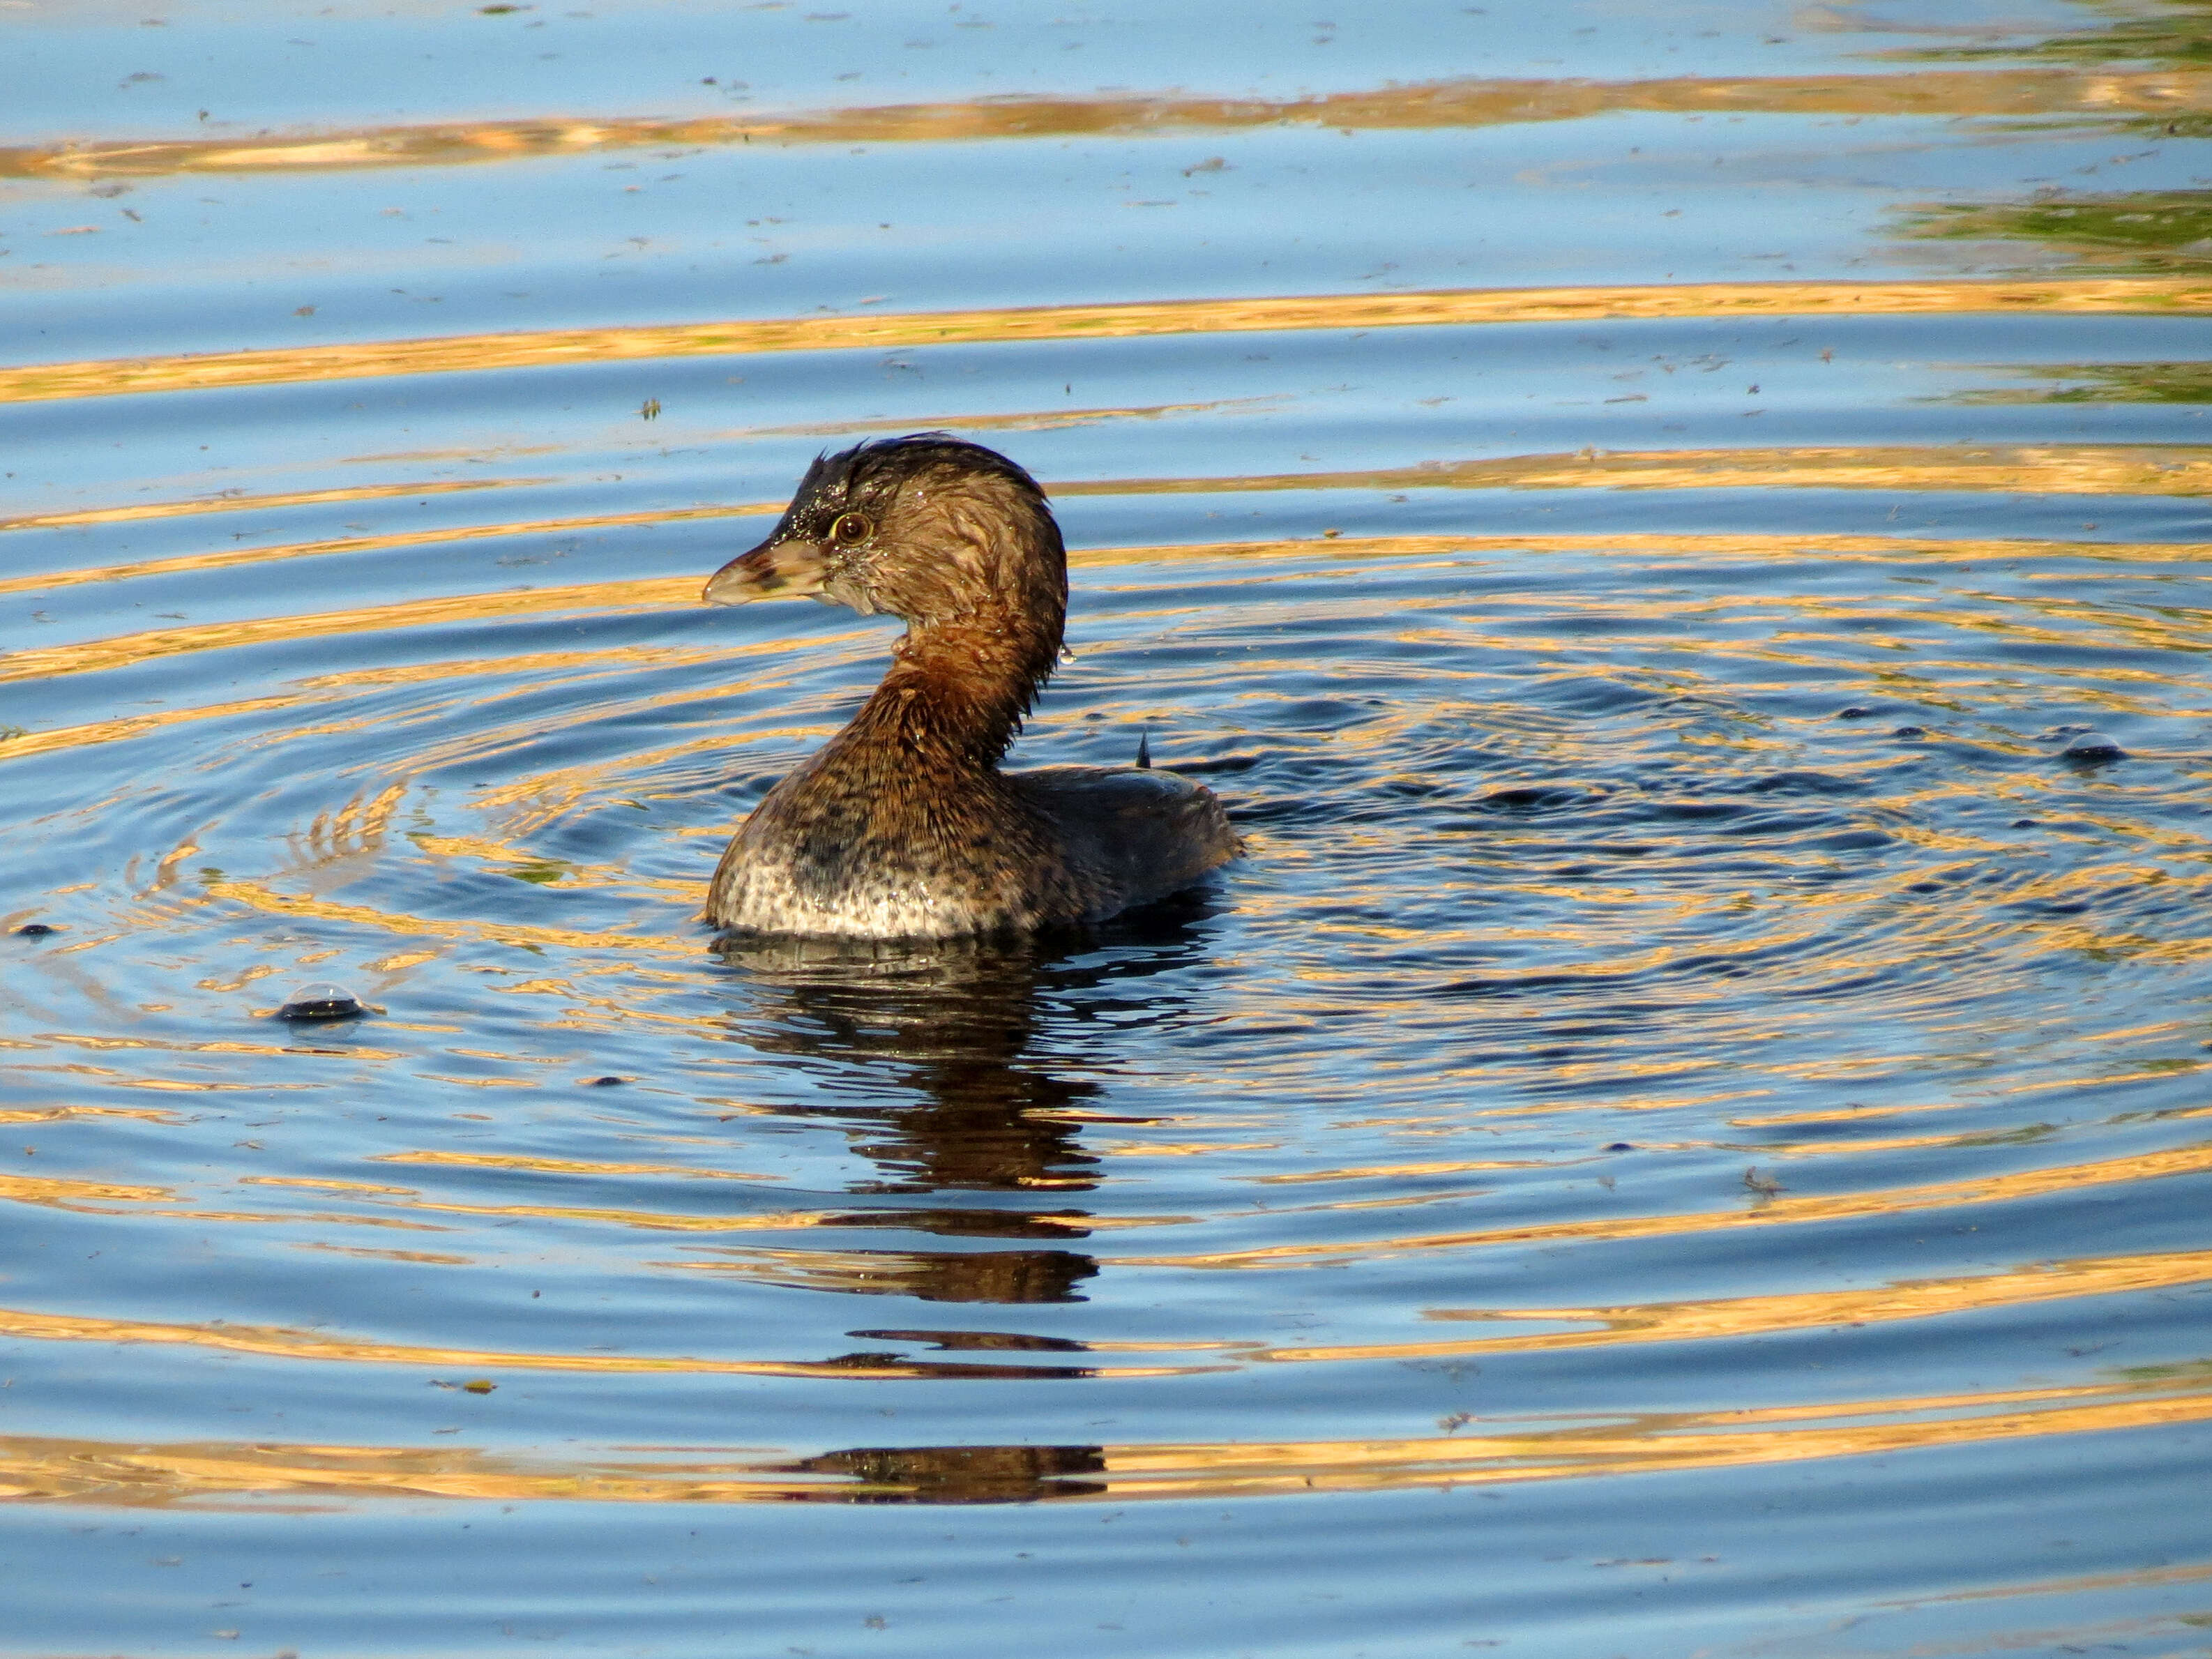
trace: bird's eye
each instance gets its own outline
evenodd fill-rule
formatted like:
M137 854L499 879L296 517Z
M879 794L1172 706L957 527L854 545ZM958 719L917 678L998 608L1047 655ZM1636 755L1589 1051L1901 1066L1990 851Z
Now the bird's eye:
M839 544L850 545L864 540L872 533L872 525L865 514L849 512L840 514L830 526L830 537Z

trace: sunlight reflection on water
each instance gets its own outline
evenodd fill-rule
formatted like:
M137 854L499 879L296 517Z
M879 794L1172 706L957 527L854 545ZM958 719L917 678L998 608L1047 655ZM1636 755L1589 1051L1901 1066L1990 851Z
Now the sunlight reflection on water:
M472 1652L530 1638L605 1650L938 1650L1836 1653L2203 1650L2208 1014L2206 317L2202 86L2184 9L1735 8L1703 23L1587 8L1054 19L636 4L21 17L38 88L0 118L0 278L20 319L1 371L0 744L9 851L0 894L0 1194L16 1223L1 1307L0 1513L17 1613L0 1650ZM1138 740L1230 801L1250 854L1187 900L1074 939L975 946L713 949L696 915L732 823L841 722L884 664L884 626L812 607L695 603L822 446L925 427L980 434L1046 479L1072 544L1072 647L1017 761L1126 764ZM287 996L327 981L368 1006L356 1018L280 1019Z

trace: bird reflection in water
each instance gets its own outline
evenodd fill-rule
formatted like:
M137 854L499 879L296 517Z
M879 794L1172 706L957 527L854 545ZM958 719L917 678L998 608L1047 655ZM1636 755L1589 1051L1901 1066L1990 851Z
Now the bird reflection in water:
M1004 1504L1096 1496L1108 1490L1103 1480L1079 1478L1106 1473L1105 1448L1097 1444L1062 1445L1044 1444L848 1449L779 1466L782 1472L846 1476L866 1485L862 1491L824 1487L822 1499L850 1503Z
M716 948L751 993L736 1019L750 1048L792 1059L836 1099L782 1107L793 1117L838 1121L878 1173L850 1190L869 1196L974 1194L969 1201L860 1208L835 1218L838 1227L890 1228L951 1238L1035 1242L1030 1249L880 1252L880 1267L809 1279L820 1288L912 1296L922 1300L1015 1304L1082 1300L1076 1287L1098 1271L1090 1254L1057 1247L1087 1237L1089 1212L1072 1205L1036 1202L1042 1194L1078 1194L1098 1185L1100 1159L1080 1144L1085 1122L1143 1121L1101 1110L1099 1074L1113 1063L1086 1033L1111 1031L1118 1054L1134 1026L1179 1018L1188 1000L1179 973L1206 956L1210 898L1200 890L1079 934L883 942L732 933ZM948 1348L1071 1348L1080 1345L1000 1334L906 1331L854 1334L932 1341Z
M1080 1145L1085 1123L1127 1121L1100 1108L1107 1016L1119 1052L1133 1027L1181 1019L1188 1007L1186 969L1206 959L1210 900L1199 891L1076 936L890 943L729 935L716 948L750 994L737 1019L749 1047L789 1058L844 1101L785 1107L792 1116L838 1121L878 1172L851 1190L879 1198L959 1194L965 1201L855 1209L834 1218L839 1228L892 1228L950 1239L1027 1242L1027 1247L866 1252L875 1266L811 1279L818 1288L909 1296L926 1302L1012 1304L1072 1302L1098 1269L1092 1255L1064 1246L1088 1237L1089 1212L1070 1204L1036 1205L1039 1193L1081 1194L1099 1184L1101 1159ZM823 1487L817 1501L870 1504L1002 1504L1079 1498L1103 1492L1102 1445L852 1447L795 1461L789 1470L852 1481ZM1085 1352L1083 1342L1006 1331L863 1328L853 1339L988 1358L919 1362L889 1352L845 1354L826 1363L848 1367L876 1358L911 1375L1079 1379L1091 1368L1041 1358Z

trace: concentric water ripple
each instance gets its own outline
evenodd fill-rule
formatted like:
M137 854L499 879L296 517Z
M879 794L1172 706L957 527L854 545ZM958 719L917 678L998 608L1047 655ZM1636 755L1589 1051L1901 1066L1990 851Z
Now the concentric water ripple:
M146 116L76 133L0 112L0 271L30 319L1 366L0 859L0 1554L19 1651L482 1653L526 1640L658 1653L902 1651L1756 1653L2203 1652L2212 1108L2212 634L2199 70L2180 45L2052 2L2051 16L1801 15L1585 41L1547 14L1437 70L1478 14L1403 8L1296 35L1255 14L1246 81L1192 91L1179 17L1094 43L1150 78L1097 86L1057 57L1089 22L927 18L602 7L639 27L526 8L318 25L336 42L434 47L400 116L329 84L283 130L206 130L175 40L263 61L208 18L144 27ZM933 427L1001 446L1046 481L1072 545L1071 652L1016 752L1024 766L1158 757L1228 800L1249 853L1201 891L1083 936L915 947L713 940L696 915L731 826L844 720L884 663L889 627L811 605L700 606L701 578L758 535L817 448ZM757 110L723 56L589 118L485 107L459 61L574 89L655 87L672 52L769 44ZM359 1019L286 1021L287 996L331 981L368 1006ZM102 33L30 33L64 79Z

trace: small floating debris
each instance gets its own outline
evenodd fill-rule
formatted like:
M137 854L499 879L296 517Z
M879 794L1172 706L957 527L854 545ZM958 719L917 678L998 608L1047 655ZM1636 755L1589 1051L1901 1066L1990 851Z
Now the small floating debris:
M621 1085L631 1079L617 1075L608 1074L589 1079L585 1080L588 1086L605 1087Z
M1761 1175L1756 1165L1746 1169L1742 1177L1742 1184L1751 1191L1763 1198L1771 1198L1785 1190L1781 1183Z
M2032 818L2020 818L2011 822L2009 828L2018 830L2039 827L2040 821Z
M1623 1141L1617 1141L1607 1145L1602 1150L1608 1152L1618 1152L1636 1150L1634 1144Z
M1853 704L1839 710L1835 718L1841 720L1850 720L1870 718L1876 711L1866 707Z
M276 1011L276 1018L300 1021L324 1021L357 1018L367 1012L365 1006L343 988L331 983L313 983L298 988Z
M1926 728L1917 725L1906 725L1894 728L1891 734L1894 737L1904 738L1920 738L1927 735Z
M30 922L19 927L14 930L18 936L27 937L44 937L56 933L59 930L52 925L42 922Z
M2072 737L2061 752L2063 758L2071 761L2090 763L2114 760L2124 757L2124 752L2117 741L2104 733L2091 731Z

